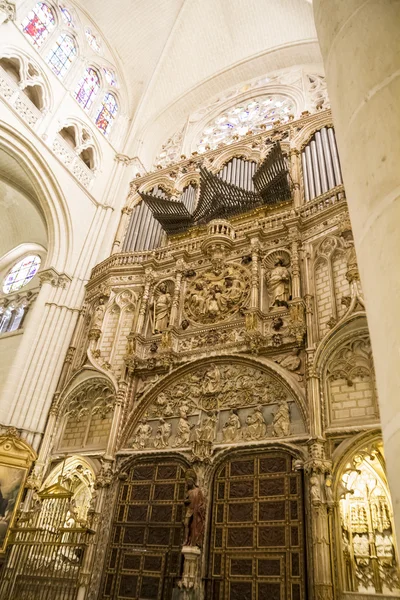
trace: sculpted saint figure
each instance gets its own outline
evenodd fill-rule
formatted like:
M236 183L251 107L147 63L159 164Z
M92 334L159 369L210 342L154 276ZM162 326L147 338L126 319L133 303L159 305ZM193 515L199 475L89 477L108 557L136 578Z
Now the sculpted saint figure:
M91 328L95 329L101 329L104 317L105 309L104 298L100 296L99 303L97 306L94 311L93 319Z
M204 294L203 285L199 280L195 284L195 291L191 295L190 302L192 310L194 314L203 314L204 312L205 299Z
M234 409L230 411L230 415L228 419L223 428L223 440L226 442L232 442L238 440L240 435L241 425L239 417Z
M157 448L166 448L169 444L169 440L171 436L172 426L169 422L166 422L162 417L160 420L160 424L157 429L154 445Z
M203 381L202 390L204 394L214 394L220 391L221 381L221 373L217 365L213 365L212 368L205 373Z
M196 484L195 473L189 470L186 476L187 492L185 499L185 505L186 507L184 525L185 527L184 546L197 546L201 547L203 538L205 517L205 500L203 492Z
M171 296L168 292L167 286L164 282L159 285L159 293L154 303L154 332L159 333L163 331L168 327L169 321L169 317L171 305Z
M148 446L148 443L153 433L152 428L144 418L139 423L139 424L136 430L132 446L137 449L143 449Z
M196 438L198 442L210 442L214 441L215 437L215 428L217 420L217 416L216 413L211 413L207 417L200 426L200 427L196 429Z
M270 299L270 306L278 306L285 305L288 301L290 297L290 271L283 265L283 260L280 256L276 261L274 267L270 273L267 282Z
M282 437L290 435L290 411L288 401L284 400L279 403L278 411L275 413L272 426L273 426L273 435L276 437Z
M188 409L187 405L182 405L180 408L180 416L177 428L174 442L174 446L177 447L187 446L189 444L191 428L192 428L187 419L187 415Z
M259 404L254 410L252 414L248 415L246 419L247 428L246 429L245 435L248 440L255 440L260 439L266 436L267 430L267 426L264 417L262 413L262 408Z

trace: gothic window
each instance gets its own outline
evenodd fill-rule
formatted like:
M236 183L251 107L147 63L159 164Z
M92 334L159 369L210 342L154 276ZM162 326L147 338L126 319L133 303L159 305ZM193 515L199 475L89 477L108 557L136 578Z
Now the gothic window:
M100 88L100 81L99 76L96 70L91 67L87 68L83 77L81 78L75 91L75 97L79 103L84 109L89 110L92 105L95 98Z
M32 43L39 47L40 47L45 40L56 25L55 18L53 12L49 6L42 2L38 2L28 14L21 24L23 30L31 39Z
M101 49L101 47L95 35L91 32L90 28L86 28L85 31L86 38L90 47L96 52L99 53Z
M113 70L105 67L103 67L103 69L104 75L108 84L116 88L117 84L116 76Z
M280 122L286 123L295 110L295 104L290 98L282 95L266 95L245 101L226 110L222 113L205 127L200 137L198 144L198 152L204 152L209 149L214 149L220 145L230 144L238 138L247 135L249 132L256 133L264 129L271 129Z
M70 36L66 34L62 34L57 40L50 52L47 58L47 61L54 73L61 79L65 76L77 54L77 50L74 39Z
M369 446L356 451L344 467L339 487L339 503L341 530L341 561L343 585L345 590L374 596L378 594L398 594L400 589L391 502L386 479L385 466L381 442L375 442Z
M60 7L61 14L64 21L69 27L73 27L74 25L72 16L70 12L64 7Z
M104 135L108 135L112 126L112 124L116 116L118 109L118 105L115 96L108 92L105 96L99 112L96 119L96 125Z
M39 269L41 261L40 257L37 255L29 255L14 265L7 275L3 283L3 292L7 294L18 290L29 283Z

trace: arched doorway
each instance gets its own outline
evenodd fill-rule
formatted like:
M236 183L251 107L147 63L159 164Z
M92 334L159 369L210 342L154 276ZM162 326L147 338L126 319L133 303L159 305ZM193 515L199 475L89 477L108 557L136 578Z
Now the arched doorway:
M127 472L127 479L119 486L110 538L104 581L100 598L131 599L171 600L173 584L179 575L183 534L183 514L185 490L185 480L184 475L188 465L174 457L154 457L135 461Z
M292 470L293 457L285 450L253 451L227 459L217 470L214 479L209 554L208 592L205 597L210 600L302 600L306 597L303 482L301 472Z

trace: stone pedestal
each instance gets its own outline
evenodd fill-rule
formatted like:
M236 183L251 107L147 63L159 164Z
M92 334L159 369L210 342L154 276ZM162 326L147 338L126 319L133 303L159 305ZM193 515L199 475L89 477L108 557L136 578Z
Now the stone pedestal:
M196 546L182 546L182 553L184 557L184 561L182 578L178 584L180 591L179 600L200 600L201 596L200 565L201 550Z

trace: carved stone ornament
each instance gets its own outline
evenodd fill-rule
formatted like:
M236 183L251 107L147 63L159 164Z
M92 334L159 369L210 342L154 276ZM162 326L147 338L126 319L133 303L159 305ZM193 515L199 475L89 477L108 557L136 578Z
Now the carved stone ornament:
M219 322L228 319L238 312L247 302L250 291L250 275L246 269L236 264L228 264L220 269L206 271L196 276L189 284L186 293L184 307L187 317L197 323L207 324Z
M0 16L0 23L5 23L8 21L13 21L15 20L16 12L15 4L11 2L8 0L0 0L0 13L3 13L4 16Z
M71 283L71 277L65 274L60 274L54 268L49 268L49 269L39 272L38 277L39 275L40 286L48 282L51 286L65 288L70 281Z

